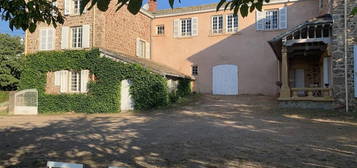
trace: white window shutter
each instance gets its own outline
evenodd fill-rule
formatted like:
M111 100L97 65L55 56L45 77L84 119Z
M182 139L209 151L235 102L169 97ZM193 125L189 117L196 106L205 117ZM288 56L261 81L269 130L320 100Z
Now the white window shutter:
M279 29L287 29L288 26L286 25L288 25L287 20L287 7L283 7L285 8L280 8L279 11Z
M150 43L148 42L144 43L146 44L146 48L145 52L146 50L146 55L145 55L147 59L150 59L151 57L151 49L150 51L151 47L150 49Z
M47 33L46 29L40 29L40 33L39 44L39 49L41 50L45 50L46 48Z
M198 18L197 17L193 17L192 20L192 36L198 36Z
M83 48L90 48L90 25L83 25Z
M89 79L89 70L82 70L81 73L81 91L79 92L84 93L88 92L87 91L87 86Z
M61 75L61 80L60 91L61 93L65 93L68 92L69 78L69 71L65 70L61 70L63 71L60 71Z
M136 40L136 56L140 57L140 40L138 37Z
M230 15L226 15L224 25L225 23L225 32L228 32L228 16Z
M181 32L180 31L180 20L179 19L175 19L174 22L174 37L177 38L175 37L180 37Z
M72 0L64 0L64 15L70 15L71 4Z
M353 47L353 51L354 67L354 74L355 72L354 76L355 92L355 96L357 99L357 45L354 45Z
M256 30L264 30L265 24L265 12L263 11L258 11L257 9L256 14Z
M55 32L54 34L55 30L53 29L48 29L47 32L47 49L49 50L53 50L54 48Z
M54 74L55 78L54 76L55 80L55 86L61 86L61 71L55 71Z
M61 36L61 49L68 49L69 47L69 27L64 27L66 26L62 27Z

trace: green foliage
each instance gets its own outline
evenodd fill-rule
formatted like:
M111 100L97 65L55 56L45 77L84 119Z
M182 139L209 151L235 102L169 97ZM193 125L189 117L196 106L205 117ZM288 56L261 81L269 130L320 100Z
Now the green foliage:
M355 16L356 14L357 16L357 7L354 7L351 12L351 15Z
M62 24L64 23L64 18L59 10L56 6L51 3L53 1L43 0L0 0L0 19L7 21L9 21L9 26L12 31L15 26L16 29L29 30L30 32L34 32L39 22L48 23L46 24L51 24L56 27L57 23Z
M4 91L0 91L0 103L7 101L8 101L9 97L9 92Z
M180 79L178 84L177 91L177 95L180 97L184 97L190 95L192 93L191 88L191 81L188 79Z
M115 62L107 58L100 58L98 48L90 51L76 50L78 51L61 51L41 52L31 55L26 56L25 63L20 82L20 89L36 88L39 92L39 111L43 113L48 112L63 112L70 111L90 113L95 113L118 112L120 107L120 84L122 80L127 79L133 82L130 90L134 101L136 110L143 110L166 105L168 104L168 92L165 78L146 69L139 65L133 64L126 64L119 62ZM88 86L89 90L87 94L68 94L50 95L45 93L46 77L46 73L61 70L80 70L87 69L96 76L96 81L90 82Z
M21 44L20 37L13 37L9 35L5 34L0 34L0 90L16 90L20 75L20 58L23 52L24 48L25 47Z
M264 2L268 2L271 0L220 0L217 6L217 10L219 10L224 4L224 9L227 10L225 9L233 10L234 15L237 15L239 11L243 17L247 16L249 12L253 12L255 8L256 9L261 10ZM143 2L143 0L116 0L117 10L118 10L126 4L128 4L127 8L131 13L136 14L139 12L142 6ZM83 0L82 2L83 6L85 6L89 4L89 9L93 8L96 4L98 9L102 11L106 11L109 7L108 7L111 1L112 0ZM174 6L175 2L181 2L181 0L168 0L171 7L172 9ZM84 8L80 10L83 12Z
M176 102L182 98L187 96L191 95L192 91L191 90L191 81L188 79L179 79L178 83L177 90L170 93L169 94L169 99L172 103Z

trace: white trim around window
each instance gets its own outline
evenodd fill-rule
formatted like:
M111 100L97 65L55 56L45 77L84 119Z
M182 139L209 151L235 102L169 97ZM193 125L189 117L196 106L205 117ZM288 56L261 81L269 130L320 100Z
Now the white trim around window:
M224 21L223 17L224 19L223 15L215 15L211 17L211 31L212 29L211 33L214 34L222 34L223 32L223 26L224 22L223 19Z
M63 93L85 93L88 91L87 87L89 80L89 70L74 71L62 70L60 71L58 71L54 72L55 78L54 77L55 82L55 86L59 86L60 88L60 92Z
M55 48L55 29L53 28L40 28L39 33L39 50L54 50Z
M276 30L287 29L288 25L287 7L282 7L284 8L275 9L271 9L260 11L256 11L256 30Z
M226 32L229 33L234 33L238 32L238 22L239 24L238 16L234 16L233 14L229 14L227 15L226 16Z
M193 17L191 18L187 18L175 19L174 22L174 38L183 37L187 37L198 36L198 19L197 17Z
M136 56L142 58L150 59L151 57L150 47L150 43L148 41L138 38L136 40Z
M71 36L70 34L71 40L71 48L82 48L83 40L83 28L82 26L79 26L75 27L71 27Z

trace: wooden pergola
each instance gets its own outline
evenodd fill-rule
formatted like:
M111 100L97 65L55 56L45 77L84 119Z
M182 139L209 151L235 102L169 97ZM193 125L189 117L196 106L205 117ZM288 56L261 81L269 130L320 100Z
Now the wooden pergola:
M279 35L268 42L274 51L280 64L280 73L281 87L279 100L301 100L324 101L329 101L333 100L330 78L329 62L330 52L330 45L332 30L332 17L329 15L325 15L306 21L306 22L295 27L290 30ZM306 56L321 55L323 58L323 86L310 88L309 87L297 88L292 88L289 85L289 58L296 56L297 55L302 55ZM297 93L304 93L303 97Z

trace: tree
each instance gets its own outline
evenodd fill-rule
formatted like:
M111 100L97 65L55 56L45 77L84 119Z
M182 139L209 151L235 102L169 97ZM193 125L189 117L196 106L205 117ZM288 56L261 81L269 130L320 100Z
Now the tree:
M354 7L351 12L351 15L355 16L356 14L357 16L357 7Z
M16 29L29 30L30 32L34 32L38 23L43 23L52 24L55 28L59 24L64 24L65 18L61 13L59 9L54 4L56 0L52 0L52 2L48 0L0 0L0 17L2 20L9 21L9 26L12 31L15 26ZM261 10L262 8L263 2L269 2L269 0L216 0L219 2L217 6L217 10L222 8L232 10L234 14L240 13L243 17L247 16L249 12L252 12L256 9ZM95 6L102 11L106 11L111 1L116 1L117 10L121 9L127 3L127 8L131 13L136 14L139 12L143 2L143 0L81 0L81 14L86 6L90 9ZM180 0L168 0L172 9L174 6L174 2L176 1L180 2Z
M227 9L232 10L235 15L239 12L243 17L247 16L249 12L253 12L256 8L260 11L261 11L263 4L263 2L268 2L271 0L219 0L219 2L217 6L217 10L218 10L222 7L224 7L225 11ZM126 4L128 4L128 9L131 13L136 14L139 12L143 2L143 0L116 0L117 4L117 10L118 10ZM82 6L85 6L89 4L89 8L90 10L93 6L97 5L98 9L105 11L107 10L111 0L82 0ZM174 5L175 0L169 0L168 0L171 7L173 9ZM84 7L81 11L82 13L83 11ZM176 0L177 1L181 2L179 1L181 0Z
M21 56L23 53L24 48L20 37L13 37L9 35L5 34L0 34L0 90L16 90L20 75L20 60Z
M14 27L17 29L28 30L33 33L36 29L37 23L42 22L49 24L51 24L56 27L57 23L62 24L64 23L64 18L57 7L51 2L47 0L0 0L0 17L2 20L9 21L9 26L12 31Z

